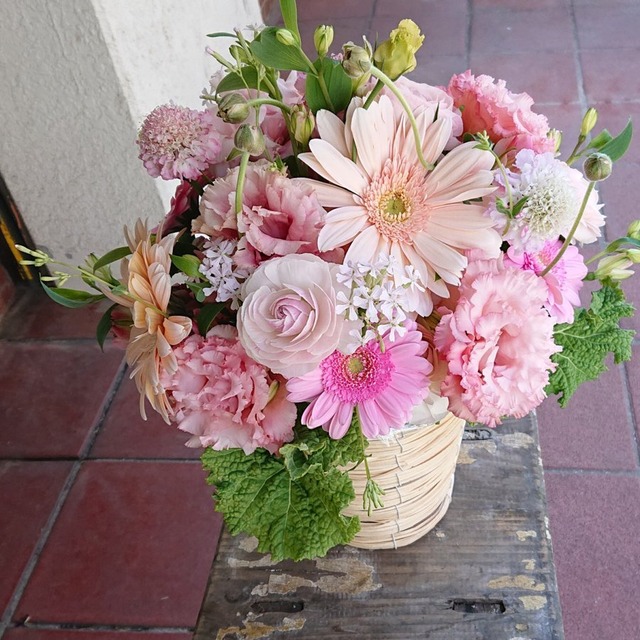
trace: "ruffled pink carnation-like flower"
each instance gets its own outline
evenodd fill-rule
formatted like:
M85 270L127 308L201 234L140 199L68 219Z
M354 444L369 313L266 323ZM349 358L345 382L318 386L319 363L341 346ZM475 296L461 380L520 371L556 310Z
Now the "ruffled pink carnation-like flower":
M235 169L226 176L205 187L200 204L201 215L192 223L193 232L204 233L212 237L239 238L238 252L235 257L237 264L247 267L256 267L265 259L299 253L318 254L318 237L327 213L319 204L316 194L310 186L298 181L293 181L274 168L267 161L260 161L252 164L247 168L243 193L243 207L239 221L234 209L235 193L239 169ZM322 256L327 258L342 259L343 252Z
M487 75L474 76L469 70L461 74L453 75L447 89L454 100L456 107L461 108L464 132L473 134L486 131L492 141L499 144L499 154L510 148L521 149L532 149L538 153L554 151L555 142L546 136L549 130L547 118L530 110L535 101L526 93L515 94L508 90L504 80L497 80Z
M574 246L569 246L557 264L542 278L548 289L548 297L544 306L557 323L572 323L574 318L574 307L580 305L579 293L588 270L578 249ZM553 260L562 246L562 241L548 241L541 250L519 252L512 248L508 250L504 260L505 266L514 266L526 271L530 271L539 276Z
M221 147L216 130L218 125L216 116L208 110L200 111L172 104L158 106L146 117L139 131L137 141L140 151L139 157L150 175L168 180L177 178L196 179L211 165L221 160L220 153Z
M336 268L318 257L306 254L287 256L270 260L262 264L245 282L242 291L243 303L237 317L239 337L248 354L258 362L288 378L302 375L314 369L321 361L349 339L348 333L351 325L344 317L336 312L336 303L338 284L334 276Z
M503 416L522 417L542 402L550 371L556 368L549 357L561 349L553 341L554 320L542 306L547 302L548 292L544 281L530 272L504 266L502 258L494 259L471 259L461 283L459 299L454 311L444 313L435 333L435 343L448 362L449 372L442 386L442 393L449 398L451 412L465 420L482 422L492 427L500 423Z
M310 402L302 417L302 423L311 428L322 427L334 439L342 438L348 430L352 420L353 411L357 408L363 433L369 438L387 434L393 428L401 428L410 420L414 406L423 400L428 393L431 365L423 356L427 346L414 322L407 322L407 333L391 342L388 333L383 336L384 352L377 339L371 340L349 355L336 351L322 361L318 367L304 376L292 379L287 383L288 399L293 402Z
M191 447L210 446L214 449L241 448L248 455L260 446L275 454L284 443L292 440L297 408L286 399L286 388L268 370L251 359L240 344L235 329L229 326L219 326L211 330L206 337L192 335L174 349L177 367L173 373L162 372L161 382L170 398L178 428L194 435L186 444Z

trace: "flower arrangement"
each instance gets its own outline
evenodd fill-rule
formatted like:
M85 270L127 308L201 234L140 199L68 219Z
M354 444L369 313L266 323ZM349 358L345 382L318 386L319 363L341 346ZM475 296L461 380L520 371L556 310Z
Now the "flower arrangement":
M75 308L107 299L112 301L97 329L101 346L110 332L126 344L126 358L139 392L142 416L147 404L188 435L187 446L205 448L202 458L230 533L248 532L276 559L321 556L334 545L348 543L359 529L358 519L341 513L355 499L347 468L367 463L367 443L411 424L435 424L448 413L496 428L505 416L523 417L552 394L565 406L579 384L599 377L611 352L616 363L630 359L632 332L619 327L619 320L634 313L619 285L640 259L640 220L588 261L579 248L599 240L605 220L594 185L607 177L631 141L631 123L615 138L605 130L593 136L598 114L591 108L583 118L577 145L566 160L559 159L560 133L550 129L546 118L532 110L533 100L486 75L456 74L445 88L407 80L423 38L416 24L406 19L379 45L348 43L331 56L333 28L321 25L314 34L315 61L301 47L294 0L280 0L285 26L211 35L232 38L229 60L211 51L223 66L202 96L204 107L199 111L171 104L158 107L142 123L137 140L142 161L150 176L180 180L168 214L152 229L140 221L125 231L126 244L75 269L94 293L65 287L71 268L40 251L21 247L31 265L55 267L41 279L48 294L59 303ZM382 504L385 496L370 476L362 500L367 511ZM588 306L582 307L578 293L586 280L599 283Z

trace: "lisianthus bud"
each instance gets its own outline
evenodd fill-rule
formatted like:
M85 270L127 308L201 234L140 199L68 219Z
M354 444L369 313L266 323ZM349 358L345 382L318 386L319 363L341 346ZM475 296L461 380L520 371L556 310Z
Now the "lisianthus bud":
M369 72L372 64L371 59L371 51L370 51L351 42L343 45L343 58L342 65L348 76L354 79L358 79Z
M598 111L592 107L587 110L582 120L580 132L580 136L586 137L592 130L595 126L597 122L598 116Z
M640 220L634 220L629 226L626 235L631 238L638 240L640 240Z
M554 152L557 153L559 152L562 142L563 136L562 131L556 129L552 129L547 133L547 137L554 141Z
M424 40L424 35L421 35L420 30L416 23L408 19L403 19L399 24L397 28L391 31L390 38L378 46L373 57L377 67L393 80L404 74L414 70L417 64L415 54L421 46Z
M235 135L234 140L235 147L241 151L246 152L253 156L257 156L263 153L265 146L264 136L260 128L254 125L242 124L238 129Z
M229 47L229 51L233 58L239 62L244 63L249 63L249 58L247 52L243 47L237 44L233 44ZM219 61L221 59L215 58Z
M291 119L291 123L295 140L303 145L307 144L312 134L315 127L315 120L313 115L305 105L301 104L292 106Z
M222 120L226 122L235 124L240 123L247 119L250 109L246 99L240 93L228 93L218 99L218 112Z
M625 251L625 255L633 264L637 264L640 263L640 249L630 248L632 249L628 249Z
M282 28L276 31L276 37L279 42L287 46L294 46L298 44L298 41L296 37L290 30Z
M613 164L611 159L606 154L595 152L597 153L591 153L586 159L583 166L584 173L588 180L593 181L602 181L609 177L611 173Z
M322 25L317 27L314 33L314 45L319 56L322 57L326 56L334 38L334 30L332 26Z
M632 276L633 272L630 267L635 263L630 258L625 255L625 253L606 256L599 261L598 266L594 273L596 279L601 280L608 278L615 281L620 281L628 278Z

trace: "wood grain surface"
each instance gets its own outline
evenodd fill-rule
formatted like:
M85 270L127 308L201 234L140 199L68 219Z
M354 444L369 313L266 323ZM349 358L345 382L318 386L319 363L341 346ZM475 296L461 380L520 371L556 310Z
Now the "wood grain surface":
M287 561L274 564L268 555L255 553L255 539L222 535L195 633L194 640L320 639L337 638L406 640L416 638L435 640L558 640L564 639L546 512L546 504L535 415L506 422L496 430L481 430L475 434L490 435L488 440L464 440L457 468L453 500L446 516L434 530L410 546L394 550L368 551L347 547L334 548L326 558L300 562Z

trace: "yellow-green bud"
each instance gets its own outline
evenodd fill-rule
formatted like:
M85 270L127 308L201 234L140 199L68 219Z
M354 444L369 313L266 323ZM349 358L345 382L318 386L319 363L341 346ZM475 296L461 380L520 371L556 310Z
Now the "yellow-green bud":
M322 57L326 56L333 41L334 37L334 30L332 26L322 25L317 27L314 33L314 45L319 56Z
M229 123L237 124L245 121L249 115L250 109L246 99L240 93L228 93L218 99L218 112L222 120Z
M616 281L624 280L632 276L634 272L629 268L633 265L633 261L623 254L617 254L604 257L599 262L594 274L598 280L602 280L606 278Z
M634 220L629 226L626 235L631 238L638 240L640 240L640 220Z
M234 140L235 147L241 151L246 152L253 156L257 156L263 153L265 146L264 136L259 126L244 124L237 129Z
M365 48L350 42L343 46L343 58L342 65L348 76L354 79L359 79L364 75L369 73L372 65L371 58L371 52Z
M633 264L637 264L640 263L640 249L630 248L632 249L628 249L625 251L625 255Z
M552 129L547 133L547 137L554 141L554 151L556 154L559 152L562 142L563 136L562 131L556 129Z
M276 31L276 37L279 42L284 45L289 46L294 46L298 45L298 41L295 35L291 31L287 29L281 28Z
M315 127L315 120L313 115L309 109L303 105L295 105L292 107L291 118L291 123L295 140L301 144L306 145L311 137L312 134Z
M590 154L585 160L583 167L584 172L587 179L594 182L604 180L611 175L613 163L608 155L596 152Z
M592 107L587 110L582 120L580 132L581 136L585 137L592 131L595 126L597 122L598 116L598 111Z
M390 79L395 80L400 76L415 69L417 63L415 54L422 45L424 37L416 23L408 19L403 19L399 24L397 28L391 31L389 39L380 44L375 51L374 58L377 67L383 71Z
M238 61L245 64L249 62L249 58L246 50L241 46L237 44L233 44L229 47L229 51L233 58Z

